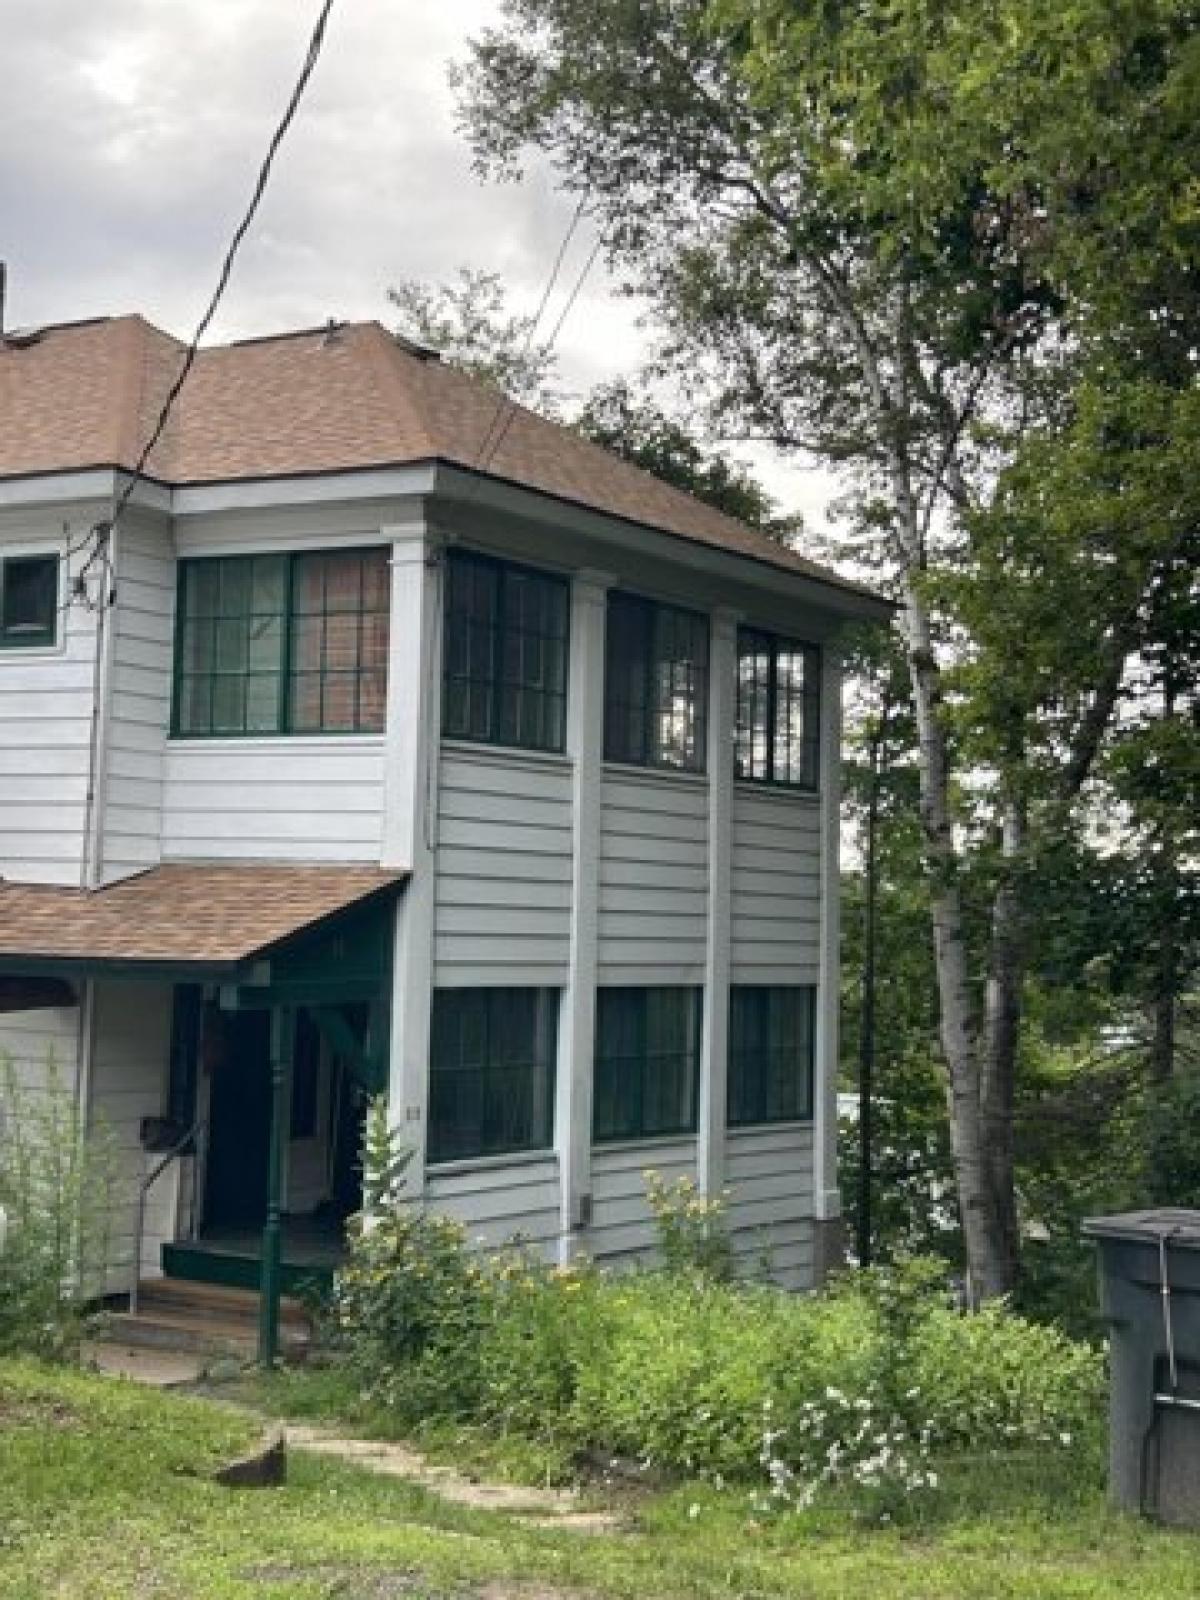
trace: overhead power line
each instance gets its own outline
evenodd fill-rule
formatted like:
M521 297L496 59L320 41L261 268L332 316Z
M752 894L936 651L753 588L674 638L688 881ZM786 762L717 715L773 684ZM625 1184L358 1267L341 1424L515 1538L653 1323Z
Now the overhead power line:
M231 239L223 259L214 291L193 335L178 373L164 400L154 427L141 449L131 475L115 505L110 525L114 524L126 508L138 484L143 480L148 459L164 434L174 407L195 363L200 343L211 324L227 288L238 252L252 224L267 187L277 153L295 117L322 50L333 0L324 0L312 33L301 69L284 111L273 133L256 179L248 206Z

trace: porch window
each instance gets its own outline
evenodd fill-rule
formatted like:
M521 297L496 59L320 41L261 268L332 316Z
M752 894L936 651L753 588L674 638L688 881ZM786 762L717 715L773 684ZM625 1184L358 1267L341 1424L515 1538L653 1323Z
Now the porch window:
M569 619L569 585L565 579L480 555L451 550L447 558L442 732L449 737L530 749L561 751L565 743L566 692Z
M731 990L730 1003L727 1121L732 1128L811 1118L814 1057L815 991L812 986L734 986Z
M735 773L738 778L804 789L815 789L818 778L818 717L820 670L819 651L813 646L756 629L742 628L738 632Z
M389 572L387 547L341 551L191 559L180 564L174 732L184 736L379 732L384 728L389 624Z
M704 772L706 762L706 744L709 637L708 620L703 614L615 591L608 598L605 692L604 754L607 760L644 766Z
M44 555L10 556L0 561L0 648L13 649L53 645L57 639L59 557L54 554Z
M695 1132L696 1125L701 1027L701 991L691 987L601 988L597 996L593 1131L597 1143Z
M428 1159L431 1164L549 1147L552 1143L558 1000L557 990L535 988L439 990L434 995L431 1036Z

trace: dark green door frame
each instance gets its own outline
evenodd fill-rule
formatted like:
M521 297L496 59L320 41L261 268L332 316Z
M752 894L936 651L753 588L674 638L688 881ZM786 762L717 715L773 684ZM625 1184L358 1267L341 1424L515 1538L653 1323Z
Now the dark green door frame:
M270 1036L271 1106L266 1217L264 1226L260 1283L260 1312L257 1362L264 1367L273 1367L278 1359L281 1285L281 1227L284 1142L287 1135L285 1123L288 1100L288 1082L292 1068L295 1033L295 1010L289 1006L277 1006L272 1010Z

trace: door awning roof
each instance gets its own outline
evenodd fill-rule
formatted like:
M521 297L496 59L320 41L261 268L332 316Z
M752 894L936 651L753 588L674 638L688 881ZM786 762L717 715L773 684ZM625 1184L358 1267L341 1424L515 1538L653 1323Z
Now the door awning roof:
M302 933L310 933L348 911L399 892L409 873L362 866L340 866L176 863L159 867L94 891L0 881L0 973L44 971L64 974L106 971L136 973L179 971L195 977L231 974L268 957Z

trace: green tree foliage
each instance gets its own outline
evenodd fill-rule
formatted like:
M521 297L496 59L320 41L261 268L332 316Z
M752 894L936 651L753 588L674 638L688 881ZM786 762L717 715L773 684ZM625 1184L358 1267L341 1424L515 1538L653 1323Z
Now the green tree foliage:
M1195 526L1168 505L1169 464L1186 461L1194 320L1197 47L1190 4L1159 0L1136 7L1084 0L1062 7L870 0L851 6L808 0L505 0L502 25L482 35L460 77L466 120L483 166L510 176L531 148L548 158L565 190L584 195L628 289L645 297L665 334L665 354L706 398L711 427L841 464L854 487L856 548L895 585L914 724L923 883L933 929L940 1052L948 1072L954 1161L972 1290L982 1297L1011 1290L1018 1267L1014 1132L1022 1015L1036 926L1040 857L1080 824L1128 709L1137 664L1153 657L1158 592ZM1116 394L1118 413L1137 422L1147 384L1161 423L1085 492L1083 517L1072 486L1092 444L1114 465L1095 407ZM1142 474L1165 489L1137 522L1119 513Z

